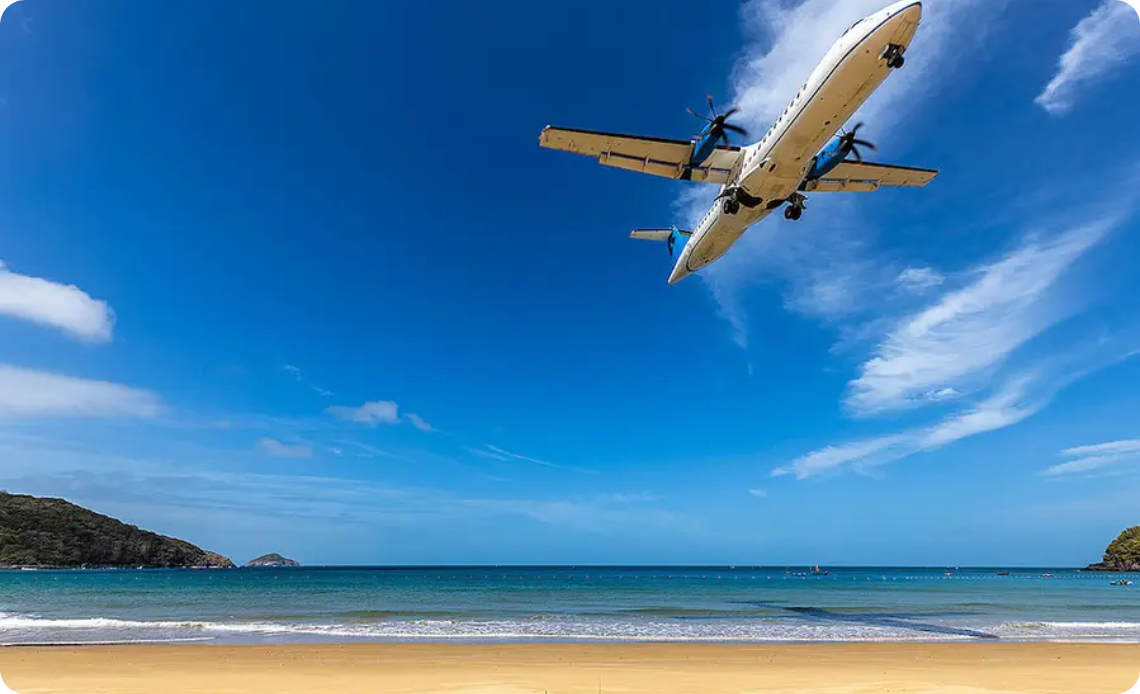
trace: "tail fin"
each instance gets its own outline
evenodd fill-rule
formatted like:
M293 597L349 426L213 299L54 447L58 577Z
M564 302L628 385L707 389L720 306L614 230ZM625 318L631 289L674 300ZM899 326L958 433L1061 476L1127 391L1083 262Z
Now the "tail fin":
M631 232L630 238L655 241L665 241L671 256L678 250L683 247L693 232L679 229L675 224L669 228L642 229L638 229Z

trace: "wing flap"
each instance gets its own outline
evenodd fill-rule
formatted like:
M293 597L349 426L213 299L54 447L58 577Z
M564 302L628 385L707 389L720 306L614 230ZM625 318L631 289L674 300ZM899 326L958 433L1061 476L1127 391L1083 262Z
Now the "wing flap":
M863 162L843 161L808 189L818 192L872 192L881 187L922 187L928 184L938 175L939 171L927 169Z
M739 147L719 147L698 167L689 167L694 143L687 140L676 140L547 126L540 135L540 146L547 148L594 157L603 165L669 178L721 184L726 182L739 156Z

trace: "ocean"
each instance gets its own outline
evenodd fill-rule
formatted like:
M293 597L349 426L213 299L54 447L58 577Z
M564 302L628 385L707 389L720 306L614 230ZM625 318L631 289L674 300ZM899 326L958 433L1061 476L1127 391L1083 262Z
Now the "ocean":
M460 567L410 568L329 567L288 569L0 571L0 645L159 642L266 643L384 641L575 642L629 642L1066 641L1140 643L1140 586L1111 586L1121 575L1079 573L1071 569L1019 569L1003 577L996 568L832 568L818 574L803 568L711 567Z

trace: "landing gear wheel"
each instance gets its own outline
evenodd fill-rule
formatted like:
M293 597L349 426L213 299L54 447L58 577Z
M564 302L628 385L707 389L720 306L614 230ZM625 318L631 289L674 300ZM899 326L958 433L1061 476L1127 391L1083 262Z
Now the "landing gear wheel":
M733 215L739 212L741 206L738 201L731 199L725 199L722 205L722 209L725 214Z
M784 215L786 219L794 221L800 219L803 211L802 208L794 206L790 206L785 209Z
M888 67L894 69L902 68L905 64L905 60L904 56L900 55L896 55L888 61Z

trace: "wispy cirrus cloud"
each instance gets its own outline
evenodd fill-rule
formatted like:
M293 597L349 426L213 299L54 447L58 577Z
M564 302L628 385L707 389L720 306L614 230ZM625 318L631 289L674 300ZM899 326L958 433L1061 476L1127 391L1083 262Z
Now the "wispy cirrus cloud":
M5 315L58 329L72 337L91 342L109 342L112 338L115 315L105 301L95 299L74 285L69 285L42 278L14 273L0 261L0 316Z
M406 416L407 421L420 430L426 432L431 432L435 430L431 425L420 416L414 413L408 413Z
M860 375L850 383L845 403L853 413L865 415L898 410L941 399L938 394L972 392L981 385L977 376L1001 364L1012 352L1069 315L1061 307L1048 301L1052 289L1071 264L1104 238L1119 219L1110 217L1087 223L1047 239L1030 239L1002 258L967 273L975 279L965 286L944 294L926 309L901 319L860 368Z
M1140 440L1121 440L1098 444L1075 447L1064 450L1061 454L1068 461L1051 466L1042 473L1046 476L1053 477L1076 475L1111 468L1116 469L1126 466L1140 468Z
M390 401L369 401L357 407L337 406L329 406L326 411L342 419L356 423L369 425L386 424L397 424L401 422L397 403Z
M55 373L24 368L0 363L0 419L11 418L81 417L85 418L154 417L162 413L165 409L158 396L149 391L104 381L83 379Z
M773 470L772 476L794 475L799 480L846 468L865 473L886 464L904 459L919 453L936 450L964 439L1013 426L1035 415L1049 405L1059 392L1081 378L1140 354L1140 350L1110 343L1098 347L1099 352L1077 350L1066 359L1047 361L1008 376L976 403L963 406L932 425L910 428L897 433L866 438L818 449ZM1076 454L1092 457L1111 453L1089 449L1069 449ZM1121 450L1130 442L1118 442Z
M1069 111L1075 104L1082 90L1103 81L1140 52L1140 25L1137 21L1137 11L1121 0L1105 0L1071 30L1069 46L1059 59L1057 72L1034 101L1051 114L1060 115Z
M848 467L862 472L927 451L931 451L972 436L1013 425L1031 416L1044 406L1052 395L1035 374L1023 373L1010 379L993 394L976 405L954 413L933 426L911 429L901 433L871 438L823 448L803 456L773 471L773 476L793 475L800 480Z
M526 455L515 453L490 444L483 444L478 446L470 446L466 449L472 454L492 460L508 463L523 462L553 469L581 472L593 472L590 470L556 463Z
M284 364L280 369L290 374L300 383L304 384L311 390L321 397L332 397L334 394L330 391L309 381L301 369L295 365L289 364Z
M276 439L266 437L258 440L257 447L263 454L273 457L303 459L311 458L313 455L313 448L307 445L299 444L290 445L282 442Z
M899 273L896 282L903 290L913 294L922 294L941 285L945 282L945 277L935 269L927 267L913 267L906 269Z

